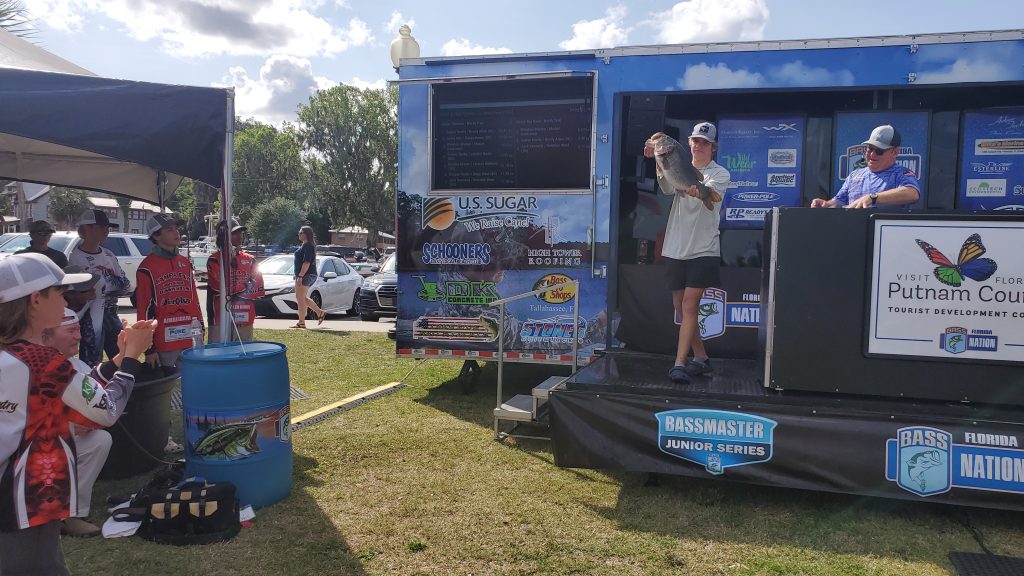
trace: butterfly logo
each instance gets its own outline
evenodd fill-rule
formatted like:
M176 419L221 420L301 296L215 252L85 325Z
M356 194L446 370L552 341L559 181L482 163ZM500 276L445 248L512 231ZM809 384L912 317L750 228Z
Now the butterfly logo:
M937 249L925 241L918 239L916 241L931 262L937 265L933 272L936 278L944 284L955 287L960 287L966 277L978 282L986 280L992 276L998 268L994 260L987 258L980 258L986 251L979 234L975 233L967 238L960 249L956 264L954 264Z

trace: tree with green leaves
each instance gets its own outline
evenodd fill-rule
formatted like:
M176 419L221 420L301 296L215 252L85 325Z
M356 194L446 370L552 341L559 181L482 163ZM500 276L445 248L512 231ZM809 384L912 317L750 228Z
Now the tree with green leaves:
M248 231L255 240L262 243L283 246L298 243L297 234L299 228L303 222L303 214L291 199L283 198L275 198L270 201L257 207L253 212L247 225Z
M275 198L281 197L291 199L298 205L303 204L304 189L308 186L308 171L301 155L302 150L295 127L287 123L279 130L273 126L250 119L236 119L232 173L233 186L232 195L233 212L245 223L255 209Z
M311 178L318 192L310 207L328 214L336 225L357 225L369 230L369 243L376 244L378 231L392 231L394 219L394 195L397 176L397 88L361 89L347 85L340 85L330 89L319 91L310 98L309 103L299 107L300 138L305 147L312 152Z
M76 229L76 225L81 213L92 206L84 191L72 188L60 187L52 187L49 193L49 214L56 226L71 230Z

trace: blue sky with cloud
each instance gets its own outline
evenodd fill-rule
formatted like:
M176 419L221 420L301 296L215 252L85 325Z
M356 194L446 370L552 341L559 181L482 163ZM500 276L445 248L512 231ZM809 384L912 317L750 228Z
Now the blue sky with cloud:
M276 123L295 119L295 108L317 90L343 83L378 87L395 77L387 50L401 23L410 24L425 56L556 51L634 45L892 35L1024 27L1024 12L1015 0L995 0L972 4L951 0L910 0L879 6L827 0L639 0L615 3L523 0L515 3L488 3L453 0L435 2L342 0L25 0L39 30L34 41L60 56L104 76L204 86L236 86L238 114ZM710 61L704 70L693 66L678 79L682 85L696 78L738 86L755 86L771 74L771 81L799 85L808 78L828 77L837 84L853 84L852 71L828 69L810 62L793 62L774 70L755 72ZM921 80L932 81L983 68L997 75L999 68L1021 60L1017 54L1000 61L968 57L940 63Z

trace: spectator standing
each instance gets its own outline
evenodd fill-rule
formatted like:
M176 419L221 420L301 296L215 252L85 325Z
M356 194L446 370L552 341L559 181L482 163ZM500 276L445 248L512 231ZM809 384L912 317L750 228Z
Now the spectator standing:
M55 230L46 220L35 220L29 226L30 246L18 251L14 254L31 253L37 253L45 255L53 261L60 268L65 268L68 264L68 259L64 253L49 247L48 243Z
M100 277L94 288L94 296L80 315L82 335L79 357L89 366L94 366L100 362L105 348L109 358L116 354L116 338L122 326L117 314L117 301L119 297L128 295L130 291L130 282L113 252L101 245L108 237L111 228L117 228L117 224L111 223L106 213L97 209L87 209L81 215L78 224L78 234L82 240L71 254L68 262Z

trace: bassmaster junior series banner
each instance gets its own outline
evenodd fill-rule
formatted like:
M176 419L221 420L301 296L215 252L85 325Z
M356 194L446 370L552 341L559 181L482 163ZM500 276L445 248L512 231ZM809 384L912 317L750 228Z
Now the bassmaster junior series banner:
M963 145L957 208L964 210L1024 210L1024 108L1008 108L964 113Z
M721 213L721 228L761 228L768 210L776 206L799 206L804 133L804 118L800 116L783 116L771 115L751 117L721 117L718 124L719 144L717 162L729 170L731 178L730 186L724 198Z

